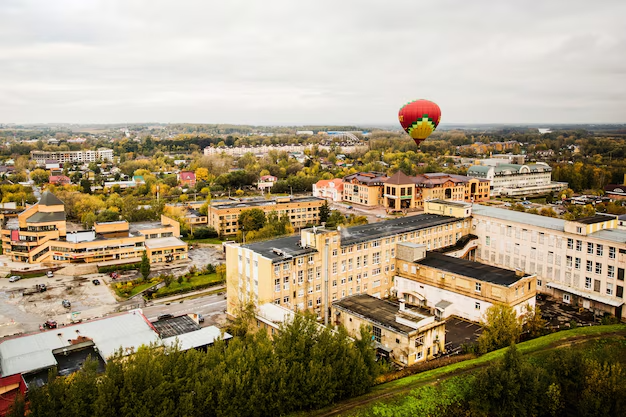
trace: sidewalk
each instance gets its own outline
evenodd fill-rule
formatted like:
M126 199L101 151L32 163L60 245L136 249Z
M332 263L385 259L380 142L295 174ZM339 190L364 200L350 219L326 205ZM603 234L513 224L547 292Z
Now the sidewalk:
M178 294L172 296L159 298L158 299L150 300L146 305L164 304L167 303L191 297L198 296L214 292L225 291L227 287L224 285L218 285L200 290Z

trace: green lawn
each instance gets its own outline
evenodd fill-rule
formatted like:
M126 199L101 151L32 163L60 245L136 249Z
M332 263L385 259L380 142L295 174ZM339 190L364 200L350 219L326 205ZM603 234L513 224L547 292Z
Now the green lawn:
M117 287L117 284L112 284L112 286L117 295L122 298L129 298L150 287L156 284L155 282L147 281L147 282L140 284L134 286L128 295L122 293L122 291L125 287L126 283L122 283L122 287L120 288Z
M31 273L25 273L11 274L7 274L5 278L9 278L14 275L20 276L23 279L39 277L45 277L47 273L43 272L33 272Z
M210 238L200 239L186 238L181 239L189 244L201 244L199 243L208 244L221 244L223 241L218 238Z
M531 340L517 344L519 351L524 354L531 353L548 347L552 344L558 341L583 335L593 335L626 330L626 324L617 324L613 325L584 327L561 331ZM506 347L486 354L476 358L421 373L384 384L387 386L399 386L416 383L424 380L436 378L458 370L475 367L501 358L505 355Z
M158 297L190 291L192 291L200 286L204 286L222 281L216 273L211 274L207 274L203 275L195 276L191 278L189 283L185 278L180 285L176 279L171 283L169 287L160 288L157 292Z

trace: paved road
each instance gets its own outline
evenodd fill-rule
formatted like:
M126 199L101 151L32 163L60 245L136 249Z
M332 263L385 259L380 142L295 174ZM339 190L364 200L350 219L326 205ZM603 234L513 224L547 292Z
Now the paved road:
M199 313L203 315L205 319L204 325L210 325L221 324L225 319L224 311L226 308L227 303L224 295L211 294L206 296L178 301L175 301L169 304L157 304L143 308L143 313L148 319L152 321L157 319L160 314L172 314L176 316L191 313Z

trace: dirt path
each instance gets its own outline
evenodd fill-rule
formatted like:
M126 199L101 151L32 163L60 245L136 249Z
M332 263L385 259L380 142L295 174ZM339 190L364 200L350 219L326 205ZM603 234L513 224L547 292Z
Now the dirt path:
M441 380L472 372L485 367L493 361L490 361L479 364L447 373L447 374L404 385L395 386L394 381L377 386L373 388L372 392L359 397L353 398L324 409L311 412L307 416L322 417L338 416L365 405L383 400L387 400L404 393L405 394L415 389L423 386L437 383ZM622 331L610 332L599 334L575 336L555 342L545 347L524 354L533 354L557 348L567 347L576 344L586 342L591 340L614 336L626 336L626 330Z

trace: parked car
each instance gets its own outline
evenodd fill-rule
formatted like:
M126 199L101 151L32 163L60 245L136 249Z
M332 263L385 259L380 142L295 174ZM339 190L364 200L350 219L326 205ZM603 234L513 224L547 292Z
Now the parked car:
M93 279L92 282L94 285L99 285L101 284L99 280L97 279Z
M198 321L199 323L203 323L205 320L202 314L198 313Z
M71 304L69 300L65 299L62 302L62 306L65 308L71 308Z
M54 274L52 271L48 271L46 275L47 275L48 278L53 278Z
M57 323L55 320L49 319L43 325L44 328L49 329L56 329L57 327Z
M22 278L19 276L12 276L9 278L9 282L15 282L20 280Z
M172 318L175 316L172 314L166 313L168 314L162 314L158 316L158 320L160 320Z

